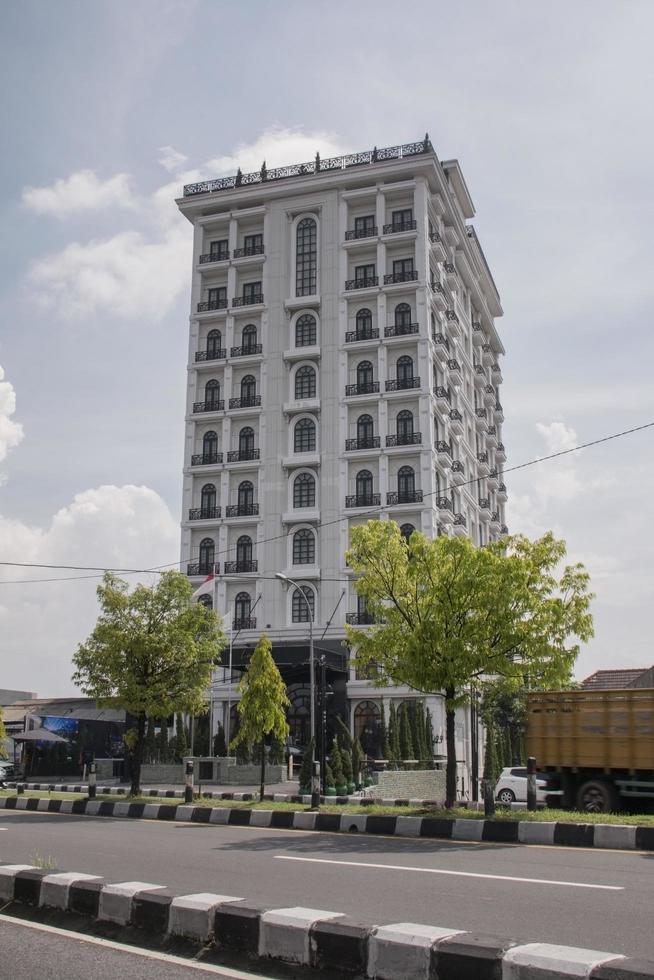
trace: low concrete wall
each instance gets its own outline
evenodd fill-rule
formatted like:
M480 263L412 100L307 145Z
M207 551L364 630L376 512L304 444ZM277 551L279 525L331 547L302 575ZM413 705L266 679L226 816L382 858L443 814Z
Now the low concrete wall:
M409 771L394 770L380 773L378 783L375 789L375 796L379 798L420 799L441 800L445 798L445 772L437 770L423 770Z
M260 765L231 765L226 768L226 776L223 782L227 785L258 785L260 781ZM286 767L282 765L266 765L265 772L265 784L276 784L284 781L286 777Z
M258 785L260 780L260 765L235 765L232 760L222 758L195 758L194 763L194 784L212 783L218 785ZM185 762L176 764L143 764L141 771L141 781L143 785L168 783L173 784L184 784ZM286 765L266 765L265 784L274 784L282 782L286 779ZM211 777L208 773L209 765L211 769ZM202 775L200 765L206 774Z
M141 768L141 784L156 783L184 784L184 766L180 763L175 764L143 764Z

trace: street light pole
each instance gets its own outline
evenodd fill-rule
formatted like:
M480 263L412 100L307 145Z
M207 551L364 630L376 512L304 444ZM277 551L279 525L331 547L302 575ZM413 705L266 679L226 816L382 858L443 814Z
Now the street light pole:
M311 769L312 777L311 808L318 808L320 804L320 781L316 789L315 768L316 755L315 757L316 740L315 719L315 674L313 632L313 611L304 590L293 580L279 571L275 577L284 582L293 586L302 597L307 607L309 628L309 653L310 675L310 726L312 750Z

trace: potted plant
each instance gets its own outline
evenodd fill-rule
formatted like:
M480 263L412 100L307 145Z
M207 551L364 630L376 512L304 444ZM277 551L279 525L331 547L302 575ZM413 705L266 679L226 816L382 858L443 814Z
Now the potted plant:
M334 775L330 765L326 762L325 769L325 796L336 796L337 794L335 786Z

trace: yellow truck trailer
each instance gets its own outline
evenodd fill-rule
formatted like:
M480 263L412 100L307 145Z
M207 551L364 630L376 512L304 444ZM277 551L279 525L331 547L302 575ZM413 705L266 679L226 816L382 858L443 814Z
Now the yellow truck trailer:
M527 753L535 757L538 770L557 774L563 805L595 812L606 812L623 809L637 800L654 805L654 689L631 688L615 690L590 690L535 692L527 695Z

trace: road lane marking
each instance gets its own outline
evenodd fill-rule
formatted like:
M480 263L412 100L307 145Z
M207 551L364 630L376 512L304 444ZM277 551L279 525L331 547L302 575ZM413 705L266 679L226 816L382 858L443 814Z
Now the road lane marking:
M194 970L217 974L221 977L231 978L231 980L268 980L264 975L245 972L224 966L193 960L189 960L169 954L141 948L98 937L67 930L41 923L25 920L8 915L0 914L0 922L5 922L14 926L20 926L40 931L126 953Z
M624 886L615 886L522 877L469 872L386 864L329 859L321 859L282 855L275 855L275 859L334 865L340 865L364 868L410 871L442 875L525 883L613 891L625 891Z

